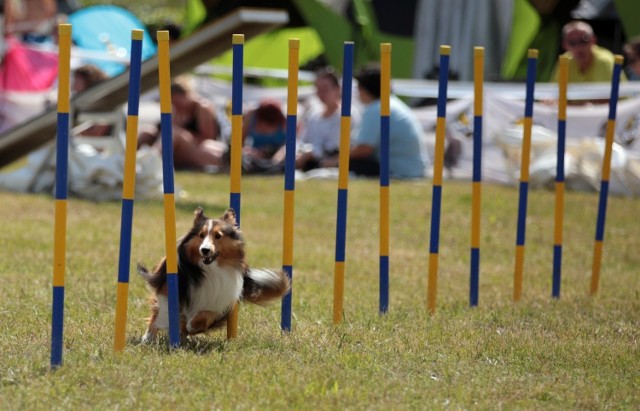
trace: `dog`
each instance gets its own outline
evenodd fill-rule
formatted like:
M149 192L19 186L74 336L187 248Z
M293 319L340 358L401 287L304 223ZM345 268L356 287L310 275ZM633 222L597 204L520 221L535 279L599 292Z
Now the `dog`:
M206 332L224 326L231 311L237 302L242 301L262 305L283 297L291 289L290 278L282 271L250 268L245 257L245 244L242 233L237 226L236 214L230 207L219 220L206 217L202 208L198 207L194 213L193 227L178 240L177 251L179 308L181 338ZM148 328L142 339L143 343L154 341L159 330L169 329L168 310L168 296L166 256L150 271L142 264L138 263L137 271L143 277L152 293L151 304L151 315L148 321Z

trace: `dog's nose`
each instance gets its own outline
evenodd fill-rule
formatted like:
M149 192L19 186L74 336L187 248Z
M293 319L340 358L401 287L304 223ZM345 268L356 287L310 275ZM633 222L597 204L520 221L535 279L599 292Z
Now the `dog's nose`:
M207 256L208 255L211 253L211 249L206 247L201 247L200 250L203 256Z

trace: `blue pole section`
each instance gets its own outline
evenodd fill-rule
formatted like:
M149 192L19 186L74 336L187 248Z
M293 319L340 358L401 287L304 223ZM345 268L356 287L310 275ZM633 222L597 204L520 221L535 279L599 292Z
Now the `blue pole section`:
M446 135L446 109L448 78L450 53L451 47L443 44L440 48L440 62L439 85L437 108L436 139L434 161L431 223L429 265L427 292L427 304L430 314L435 314L436 306L438 274L439 241L441 214L442 188L444 153L444 146Z
M335 258L334 287L333 324L337 324L342 321L344 288L346 232L347 222L348 187L350 134L351 128L351 102L354 46L353 42L343 42L343 66L342 89L340 141L339 160L339 171L337 205Z
M238 227L241 225L241 175L242 143L241 139L243 107L243 65L244 43L244 36L237 35L232 46L232 50L233 54L232 59L232 121L236 122L236 133L231 137L237 137L238 141L232 140L232 161L238 159L238 164L232 163L231 178L230 207L235 210ZM240 153L233 153L234 148Z
M241 223L241 176L242 150L243 146L242 135L243 79L243 68L244 34L233 34L232 39L232 58L233 62L232 71L232 102L230 158L230 207L235 211L238 227ZM237 337L238 329L239 306L236 304L230 313L227 322L227 338L229 339Z
M558 129L557 158L555 188L555 208L554 231L553 263L552 282L552 298L560 298L562 257L562 247L563 225L565 178L565 166L564 162L565 158L566 122L568 71L568 56L559 56L558 95Z
M70 24L59 24L58 29L59 36L58 91L57 115L56 158L55 191L54 253L53 264L52 321L50 364L51 368L55 369L61 366L63 362L63 345L65 282L66 251L68 163L70 116L70 56L72 28Z
M390 141L390 128L391 56L391 43L382 43L380 46L381 59L380 66L380 88L381 92L380 101L380 120L381 130L380 134L381 138L380 143L380 233L379 290L379 310L380 314L384 314L388 311L389 299L389 249L390 219L390 187L389 183L390 175L389 163Z
M172 108L170 84L171 79L170 72L169 39L169 31L157 31L158 45L158 57L161 119L161 131L163 174L165 229L166 266L167 276L168 298L169 340L171 348L180 347L180 328L178 282L177 247L176 228L173 150L172 127Z
M525 246L526 223L528 196L529 169L531 142L534 90L535 84L538 50L532 49L528 51L526 94L523 133L519 195L515 266L514 277L514 287L513 300L517 302L520 300L522 293L523 281Z
M287 332L291 331L291 305L293 286L293 250L294 226L295 170L296 142L296 135L298 88L298 72L300 39L289 39L288 87L286 129L285 161L284 207L283 226L283 269L289 278L292 285L291 289L283 298L281 312L281 329Z
M611 166L612 146L614 141L616 114L619 91L619 86L623 60L622 56L616 54L614 69L611 82L611 96L609 102L609 113L606 131L606 139L601 176L601 183L594 249L594 254L592 266L592 274L590 292L592 296L598 293L602 255L604 240L605 226L609 185Z
M126 142L122 201L121 224L116 305L115 329L114 338L114 352L122 351L125 346L130 259L136 169L135 171L136 159L140 88L142 43L143 35L143 30L133 30L132 33L127 116Z
M484 65L484 47L474 47L474 117L473 140L473 164L472 187L472 210L471 233L471 258L470 281L470 307L478 306L479 292L480 239L481 203L481 175L482 153L482 129L483 125L482 116L483 99Z

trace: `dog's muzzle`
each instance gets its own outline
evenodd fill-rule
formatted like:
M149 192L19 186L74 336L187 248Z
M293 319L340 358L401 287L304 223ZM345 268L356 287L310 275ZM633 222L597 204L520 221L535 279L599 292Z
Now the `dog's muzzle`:
M215 261L219 255L219 251L213 252L211 252L211 249L207 248L201 248L200 251L203 256L203 264L208 265Z

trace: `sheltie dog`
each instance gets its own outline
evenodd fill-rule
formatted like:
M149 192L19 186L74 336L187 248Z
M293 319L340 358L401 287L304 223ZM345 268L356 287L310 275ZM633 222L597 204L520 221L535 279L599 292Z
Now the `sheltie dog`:
M230 312L239 300L261 305L282 297L290 290L290 281L283 271L250 268L245 257L245 245L241 231L237 227L236 216L233 209L228 209L220 219L212 219L205 216L201 207L195 209L192 229L178 240L177 251L179 308L181 337L202 333L225 325ZM150 271L139 262L137 269L140 275L146 280L148 287L153 293L151 300L151 315L148 321L148 328L142 339L143 342L150 342L154 340L159 330L169 329L168 310L168 296L166 256Z

